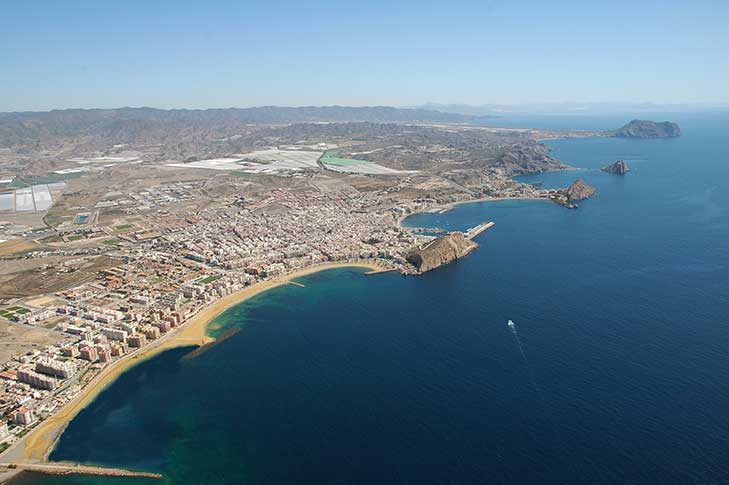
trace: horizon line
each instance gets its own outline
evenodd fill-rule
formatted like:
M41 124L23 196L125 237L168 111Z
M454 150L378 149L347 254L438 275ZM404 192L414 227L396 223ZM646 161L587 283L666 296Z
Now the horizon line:
M65 107L59 108L0 111L2 115L15 114L49 113L56 111L108 111L128 109L140 110L145 109L164 111L198 111L231 110L247 110L271 108L286 109L325 108L345 108L349 109L368 108L383 108L407 110L424 110L437 111L441 108L456 107L479 109L510 108L549 107L572 106L578 109L581 104L587 108L591 106L606 107L619 105L639 107L675 108L729 108L729 101L718 102L684 102L662 103L647 101L551 101L525 103L488 103L474 104L454 102L439 102L427 101L417 105L367 104L360 105L336 104L316 104L282 105L268 104L240 106L177 107L159 107L147 105L128 105L109 107Z

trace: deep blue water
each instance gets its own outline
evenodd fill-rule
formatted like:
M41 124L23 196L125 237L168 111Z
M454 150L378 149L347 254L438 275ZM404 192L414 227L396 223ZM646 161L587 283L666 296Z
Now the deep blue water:
M420 214L408 220L411 225L463 229L488 219L497 225L477 239L482 247L463 260L416 278L389 274L366 277L358 270L333 270L300 279L307 288L284 286L249 300L220 317L223 324L244 326L242 331L194 359L180 360L187 348L168 352L127 372L71 423L51 457L163 471L170 483L333 484L472 484L729 483L729 151L726 147L728 113L664 115L679 122L685 135L675 140L586 139L553 141L554 156L580 169L525 178L549 186L566 186L579 176L598 188L599 193L572 212L545 201L468 204L444 214ZM113 483L102 479L46 478L33 476L18 483ZM627 159L632 171L623 178L597 170L619 158ZM518 340L505 322L515 321ZM592 120L591 130L607 120Z

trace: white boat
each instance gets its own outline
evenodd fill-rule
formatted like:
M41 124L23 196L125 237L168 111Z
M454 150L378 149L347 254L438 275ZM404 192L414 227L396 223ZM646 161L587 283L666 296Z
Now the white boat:
M511 328L513 329L515 325L513 321L512 320L508 320L507 325Z

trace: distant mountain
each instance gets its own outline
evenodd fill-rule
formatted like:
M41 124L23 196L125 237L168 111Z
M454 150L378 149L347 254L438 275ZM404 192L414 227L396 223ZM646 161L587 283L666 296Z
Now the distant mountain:
M379 106L375 107L352 107L338 106L316 107L288 107L267 106L263 107L192 110L166 110L151 108L87 109L54 110L47 112L28 112L0 113L0 146L11 146L39 140L73 136L100 136L122 142L144 141L152 142L202 131L226 133L253 124L268 124L314 122L340 122L361 121L383 123L423 122L446 123L465 123L473 120L472 116L421 109L408 109Z
M633 120L619 129L606 133L611 136L626 138L661 138L676 137L680 136L681 132L679 125L673 122L666 121L662 122L657 122L645 120Z
M717 109L727 109L727 104L664 104L629 102L560 102L555 103L503 104L487 104L477 105L426 103L415 108L482 117L495 117L519 114L614 114L633 113L638 114L643 113L680 112Z
M435 110L436 111L480 117L497 117L501 112L498 105L477 105L455 104L448 104L430 103L430 102L423 105L412 107L416 109Z

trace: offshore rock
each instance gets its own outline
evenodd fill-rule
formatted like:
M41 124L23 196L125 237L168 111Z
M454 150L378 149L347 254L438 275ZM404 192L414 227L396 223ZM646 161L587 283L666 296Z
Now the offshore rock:
M617 160L617 161L601 169L603 172L620 175L625 175L629 170L627 163L623 160Z
M551 194L549 198L556 203L570 209L575 209L579 206L573 202L586 199L592 196L596 192L595 188L587 184L582 179L577 179L568 189L561 189Z
M582 179L578 179L564 192L570 202L578 201L586 199L592 196L596 191L596 189L586 183Z
M418 273L422 273L446 264L465 256L478 247L478 244L465 237L464 233L458 232L453 232L426 243L420 247L414 249L407 255L406 260L416 268Z

